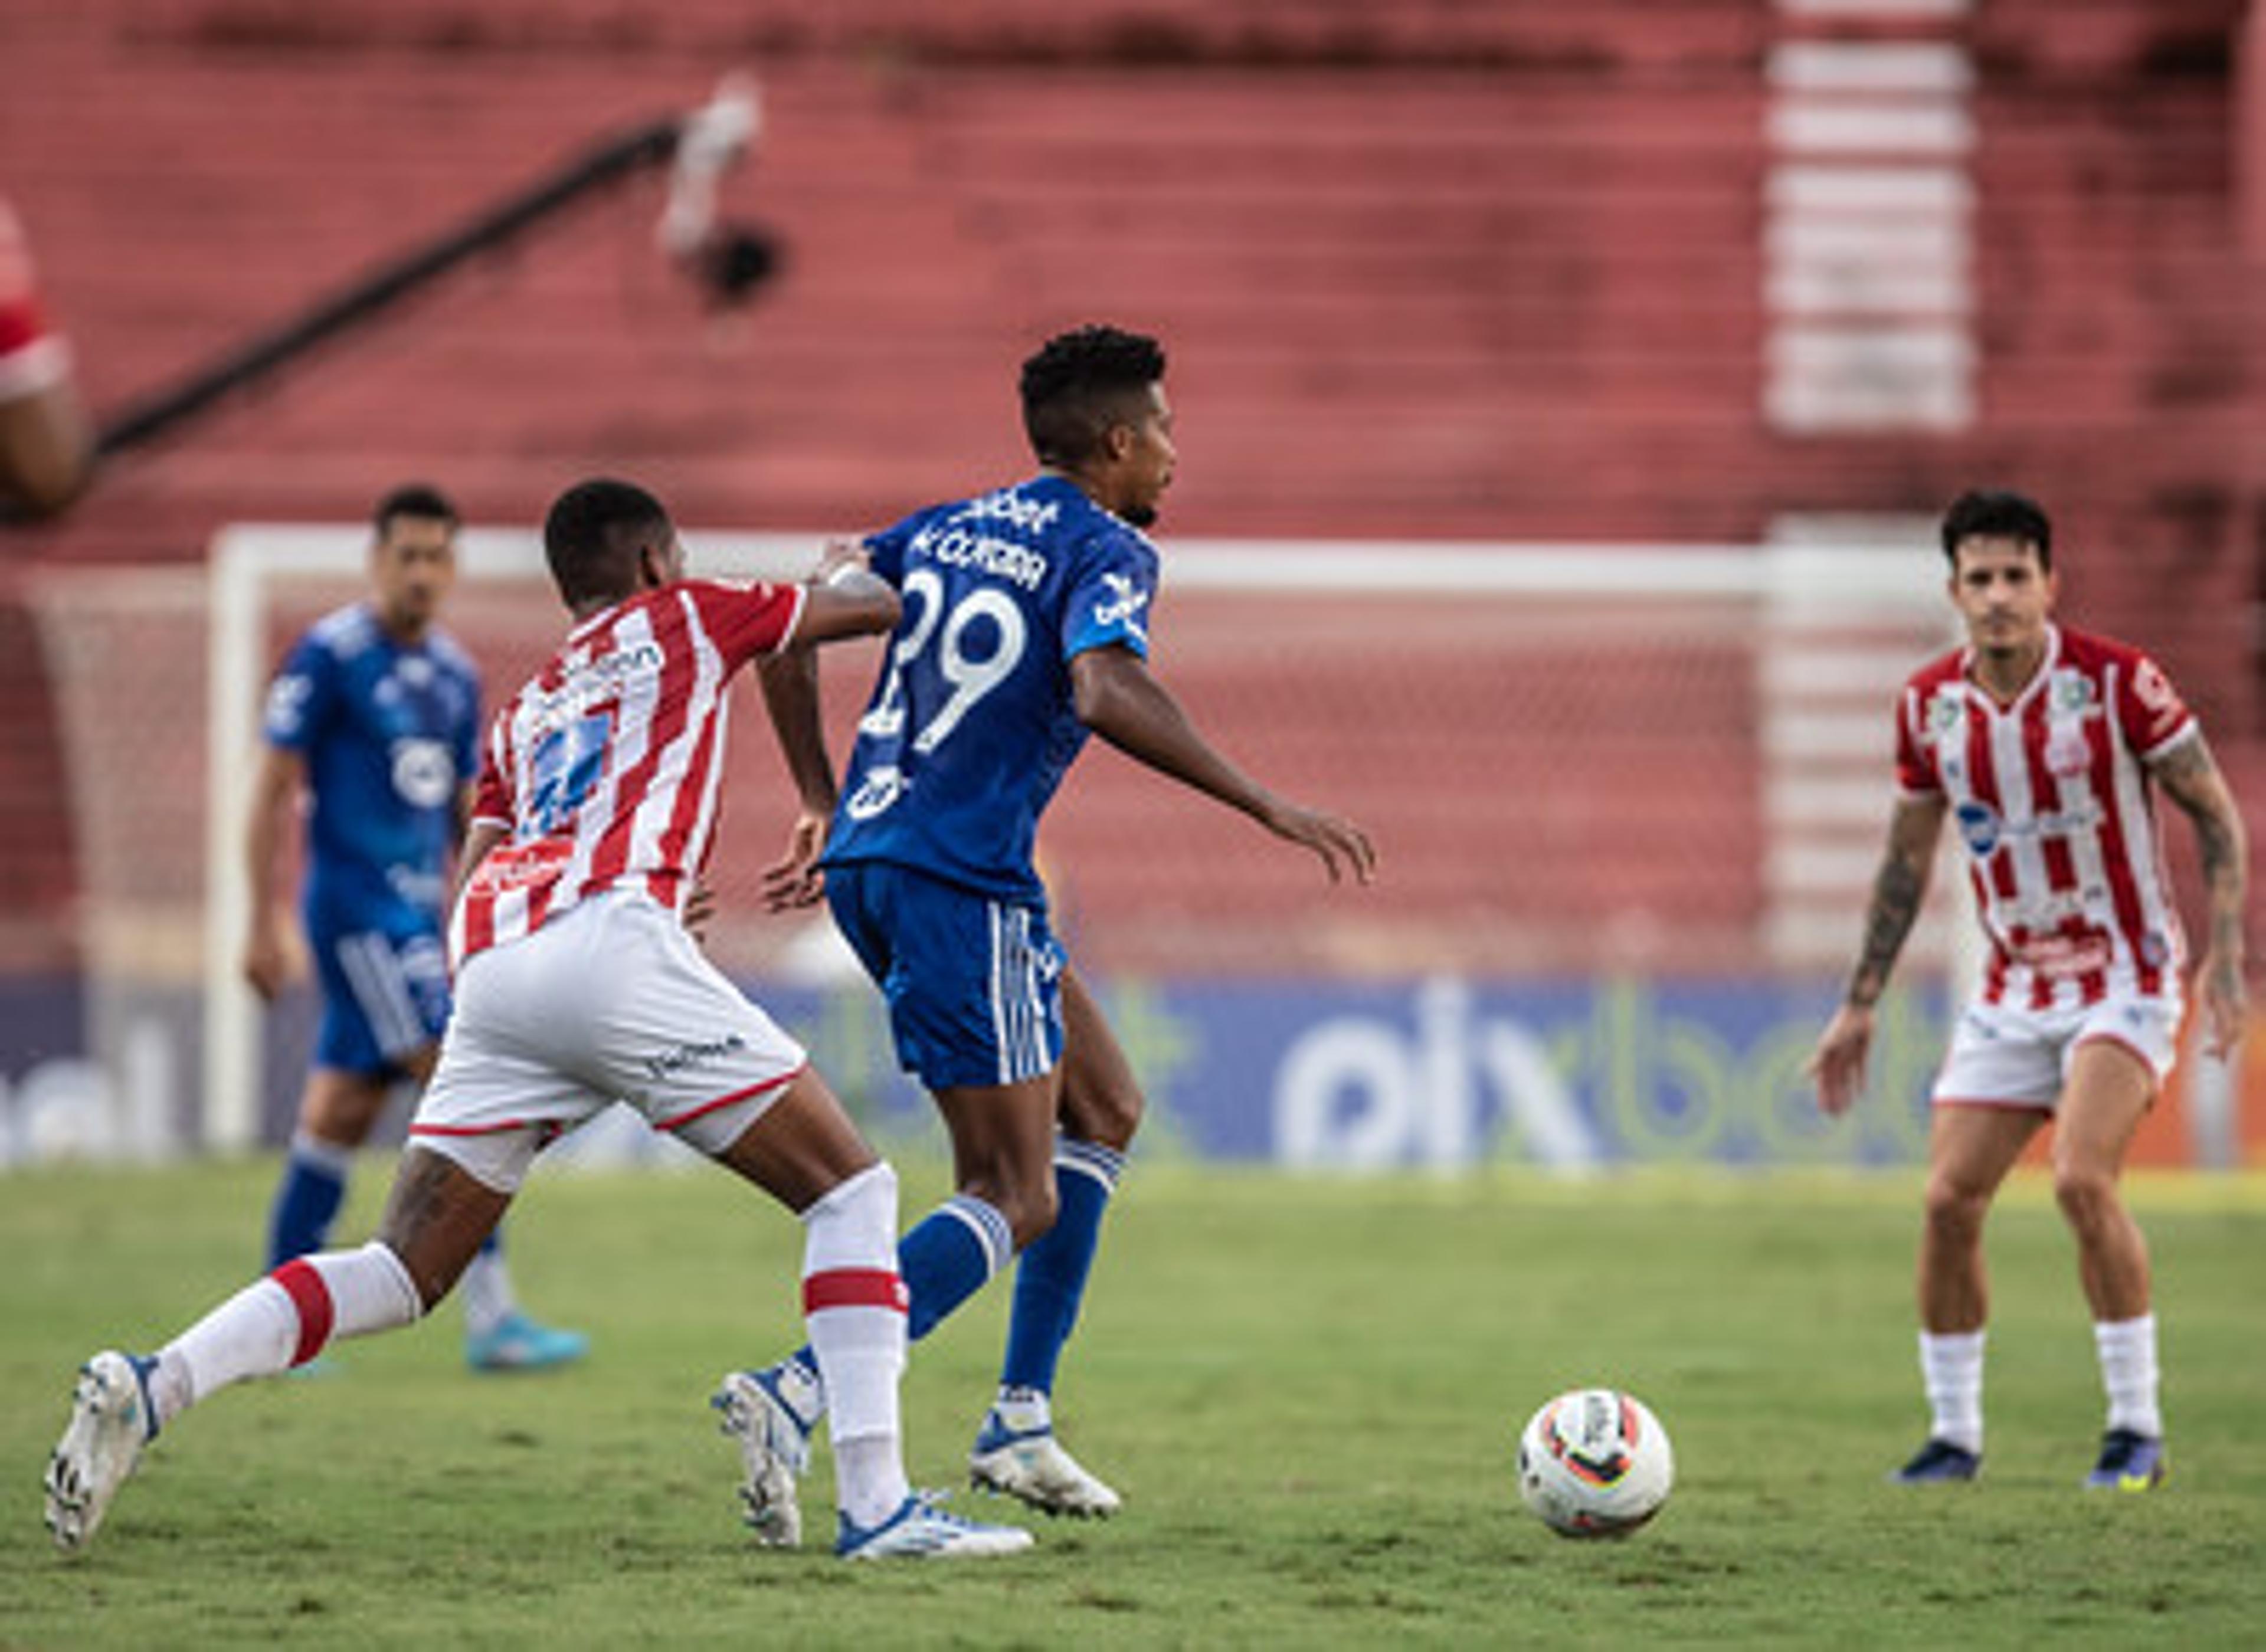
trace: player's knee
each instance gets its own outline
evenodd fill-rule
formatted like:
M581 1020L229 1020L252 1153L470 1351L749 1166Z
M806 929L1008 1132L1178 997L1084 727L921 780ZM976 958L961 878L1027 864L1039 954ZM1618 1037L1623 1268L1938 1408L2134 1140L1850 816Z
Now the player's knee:
M1137 1085L1126 1084L1097 1087L1066 1100L1064 1123L1068 1136L1099 1144L1122 1153L1129 1150L1144 1116L1146 1100Z
M1938 1174L1929 1179L1924 1196L1924 1216L1929 1229L1941 1238L1969 1239L1979 1233L1988 1210L1989 1194L1951 1177Z
M2097 1166L2065 1165L2054 1168L2054 1188L2056 1199L2067 1221L2080 1230L2096 1226L2109 1217L2118 1206L2116 1177Z
M1059 1209L1051 1175L1028 1185L1018 1187L998 1202L1009 1224L1015 1249L1019 1251L1045 1235L1054 1225Z
M311 1085L301 1101L299 1127L315 1139L344 1150L358 1149L367 1139L384 1107L386 1097L384 1088L376 1085L318 1082Z

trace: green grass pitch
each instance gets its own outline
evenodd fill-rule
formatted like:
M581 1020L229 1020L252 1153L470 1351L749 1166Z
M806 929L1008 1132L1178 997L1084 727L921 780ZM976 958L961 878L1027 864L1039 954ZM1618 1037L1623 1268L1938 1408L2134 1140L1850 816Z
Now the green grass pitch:
M340 1349L337 1375L245 1385L183 1418L154 1449L87 1553L57 1555L40 1524L38 1480L80 1357L107 1343L150 1349L251 1276L273 1166L254 1163L149 1171L47 1171L0 1177L0 1647L973 1646L2250 1646L2266 1631L2266 1188L2245 1180L2140 1181L2132 1195L2156 1254L2174 1478L2153 1497L2081 1495L2102 1407L2068 1240L2043 1186L2017 1184L1993 1218L1988 1467L1975 1487L1912 1492L1881 1481L1923 1432L1909 1298L1917 1179L1619 1176L1563 1183L1490 1171L1466 1180L1331 1181L1137 1164L1117 1204L1058 1400L1065 1438L1128 1498L1114 1523L1037 1524L1040 1547L1006 1562L867 1568L749 1548L735 1517L735 1458L704 1406L716 1376L793 1342L797 1225L719 1173L538 1176L514 1216L515 1265L530 1304L596 1338L588 1365L547 1377L476 1378L463 1371L455 1305L415 1330ZM1561 1540L1524 1514L1510 1479L1516 1431L1541 1399L1584 1383L1624 1385L1655 1407L1676 1444L1678 1487L1658 1521L1619 1544ZM998 1283L915 1352L905 1392L915 1482L954 1485L995 1371L1006 1292ZM343 1232L371 1226L388 1166L366 1164ZM813 1533L831 1532L830 1481L822 1464L805 1500ZM934 1166L906 1171L909 1213L943 1191Z

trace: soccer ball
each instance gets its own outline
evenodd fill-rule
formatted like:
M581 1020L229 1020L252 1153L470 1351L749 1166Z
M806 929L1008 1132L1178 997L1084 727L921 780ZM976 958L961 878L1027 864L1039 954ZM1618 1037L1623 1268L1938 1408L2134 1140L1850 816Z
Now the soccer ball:
M1517 1461L1519 1490L1526 1505L1554 1531L1573 1538L1619 1537L1634 1530L1656 1515L1668 1496L1674 1475L1670 1442L1653 1412L1633 1396L1610 1388L1571 1390L1549 1400L1535 1413L1520 1436Z

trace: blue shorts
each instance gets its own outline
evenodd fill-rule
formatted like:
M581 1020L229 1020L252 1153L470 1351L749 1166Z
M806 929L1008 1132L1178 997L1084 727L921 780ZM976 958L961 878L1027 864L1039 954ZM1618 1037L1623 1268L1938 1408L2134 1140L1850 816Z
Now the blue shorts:
M315 1066L369 1077L382 1077L401 1071L408 1059L439 1041L450 1013L450 987L444 942L429 927L396 930L367 927L346 932L311 927L309 940L317 962L324 1007L313 1058Z
M856 862L826 868L827 898L840 930L886 998L900 1064L931 1089L1008 1084L1041 1077L1058 1064L1064 1045L1060 984L1064 954L1049 930L1044 904L991 898L890 862Z

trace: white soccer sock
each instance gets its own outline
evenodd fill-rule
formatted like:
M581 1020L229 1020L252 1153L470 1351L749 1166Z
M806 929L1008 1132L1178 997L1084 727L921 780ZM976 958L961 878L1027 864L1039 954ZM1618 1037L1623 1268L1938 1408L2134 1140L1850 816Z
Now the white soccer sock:
M2159 1401L2160 1379L2155 1317L2152 1312L2129 1320L2096 1322L2094 1327L2101 1370L2109 1403L2106 1428L2127 1429L2153 1438L2162 1437L2163 1423Z
M902 1459L902 1442L895 1435L834 1439L838 1507L859 1526L869 1529L881 1524L902 1506L910 1491Z
M314 1357L331 1341L404 1326L420 1317L422 1303L406 1270L390 1248L375 1240L355 1251L324 1253L295 1260L231 1297L161 1349L151 1390L161 1423L229 1385L249 1378L273 1375Z
M802 1296L811 1349L819 1364L835 1455L838 1508L861 1527L876 1524L900 1506L910 1491L903 1466L899 1392L907 1342L905 1295L896 1262L897 1182L892 1167L881 1163L841 1183L804 1213L807 1235Z
M1019 1434L1049 1430L1051 1427L1050 1398L1045 1393L1033 1388L1002 1385L998 1391L994 1408L1007 1429Z
M1924 1331L1919 1334L1919 1352L1925 1387L1932 1414L1931 1435L1973 1452L1981 1452L1984 1435L1982 1403L1985 1331L1938 1335Z
M458 1292L463 1302L467 1334L476 1337L490 1334L517 1312L517 1301L505 1258L501 1249L485 1249L476 1254L459 1281Z
M303 1161L327 1173L343 1183L351 1173L355 1151L352 1146L325 1141L301 1127L295 1131L289 1146L291 1159Z

